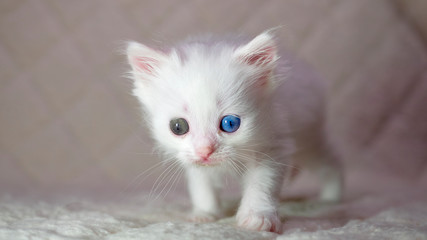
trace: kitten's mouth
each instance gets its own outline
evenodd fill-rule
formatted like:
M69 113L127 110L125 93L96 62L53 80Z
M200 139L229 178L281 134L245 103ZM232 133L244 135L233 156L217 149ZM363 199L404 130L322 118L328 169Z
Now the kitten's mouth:
M193 162L193 163L198 166L209 167L217 166L221 164L221 161L217 159L199 159Z
M195 162L196 165L206 167L218 166L219 164L218 162L214 163L208 162Z

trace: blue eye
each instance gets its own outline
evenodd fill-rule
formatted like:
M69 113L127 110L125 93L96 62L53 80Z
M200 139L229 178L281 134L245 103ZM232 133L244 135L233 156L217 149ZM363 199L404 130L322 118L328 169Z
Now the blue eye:
M235 132L240 126L240 121L241 121L239 117L234 115L227 115L223 117L221 121L220 128L223 131L229 133Z

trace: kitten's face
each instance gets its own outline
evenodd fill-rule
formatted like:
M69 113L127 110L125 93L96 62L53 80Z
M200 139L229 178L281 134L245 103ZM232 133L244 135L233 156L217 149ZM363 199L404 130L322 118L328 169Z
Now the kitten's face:
M256 46L241 50L244 47L248 48L251 43L236 49L229 46L215 47L196 45L187 47L184 51L185 58L180 57L175 50L168 54L160 53L139 44L139 50L149 52L140 52L134 56L128 53L134 70L135 86L134 93L142 103L146 110L148 123L154 137L164 151L180 160L184 164L193 164L205 166L212 166L221 165L228 161L245 161L246 156L254 153L247 149L253 149L263 134L263 125L261 119L264 112L261 107L267 93L272 66L265 67L265 62L255 62L258 60L275 62L275 52L265 51L266 45ZM264 50L260 53L255 51L260 48ZM267 49L271 50L270 44Z

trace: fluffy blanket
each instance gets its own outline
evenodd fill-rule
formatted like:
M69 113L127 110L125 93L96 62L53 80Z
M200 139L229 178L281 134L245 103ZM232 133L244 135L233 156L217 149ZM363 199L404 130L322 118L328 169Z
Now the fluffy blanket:
M18 201L10 197L3 197L0 202L0 239L8 240L63 239L142 239L146 240L171 239L281 239L285 240L318 239L381 239L418 240L427 239L427 198L422 198L416 193L407 192L401 196L382 194L372 194L346 201L340 204L323 203L309 200L287 199L281 203L280 214L284 219L284 233L280 235L266 232L253 232L236 227L233 216L211 223L193 223L185 221L185 212L189 207L187 198L182 196L148 202L142 196L113 201L101 201L76 199L58 200L53 202L33 201ZM229 206L233 206L236 201L228 201Z

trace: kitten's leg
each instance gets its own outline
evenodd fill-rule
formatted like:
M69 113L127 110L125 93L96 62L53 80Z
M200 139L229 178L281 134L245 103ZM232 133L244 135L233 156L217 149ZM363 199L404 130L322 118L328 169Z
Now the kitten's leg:
M244 176L244 188L241 203L236 216L237 224L242 227L253 230L266 231L270 231L280 233L281 231L281 222L278 216L277 209L277 199L281 181L280 173L273 168L263 165L259 165L248 169Z
M340 201L342 196L343 181L342 172L340 165L336 158L329 151L329 150L322 147L321 144L316 145L300 145L300 149L305 149L305 151L296 153L293 158L297 160L299 166L317 175L319 179L321 184L321 188L319 196L319 199L323 201Z
M325 201L340 201L342 196L343 181L341 168L336 163L327 162L321 167L317 170L320 179L322 183L321 191L319 196L320 200Z
M202 171L205 169L200 169L192 167L187 169L188 187L193 206L193 211L189 219L196 222L207 222L216 220L221 214L220 204L219 202L216 185L219 184L214 182L215 180L208 172Z
M321 184L320 189L319 199L322 201L328 201L337 202L341 200L342 194L343 183L342 172L341 168L338 163L333 157L328 154L323 153L321 154L312 155L310 154L304 158L300 158L300 164L307 169L317 175L319 179Z

